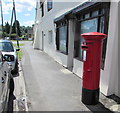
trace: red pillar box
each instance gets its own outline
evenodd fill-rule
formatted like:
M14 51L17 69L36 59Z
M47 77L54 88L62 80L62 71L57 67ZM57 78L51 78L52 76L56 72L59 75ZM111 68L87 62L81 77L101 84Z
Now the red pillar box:
M87 33L81 34L82 38L86 39L85 40L81 46L83 51L83 61L84 65L83 68L83 72L82 89L82 102L85 104L90 105L94 105L98 103L99 99L99 89L100 73L101 56L102 50L102 41L105 37L106 39L106 34L95 32L89 32L91 33Z

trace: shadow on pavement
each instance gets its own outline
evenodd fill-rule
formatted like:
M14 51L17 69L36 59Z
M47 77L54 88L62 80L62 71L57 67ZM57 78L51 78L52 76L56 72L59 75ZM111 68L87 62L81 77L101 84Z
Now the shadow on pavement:
M103 112L108 113L115 113L106 108L103 104L99 102L97 105L86 105L87 108L94 113L96 113L97 110L97 113L103 113L101 112L105 113Z
M13 94L11 95L9 95L9 99L7 112L10 113L8 112L13 113L13 105L14 101L16 98Z
M14 101L16 98L14 94L9 94L9 99L8 104L7 113L10 113L8 112L13 113L14 107ZM14 79L14 77L19 77L19 73L15 74L12 74ZM14 90L15 90L15 89L14 88Z
M118 104L120 104L120 98L117 96L113 94L114 95L106 96L111 99L112 99Z
M15 74L13 74L13 78L16 77L20 76L19 75L19 73Z
M13 76L14 77L18 77L19 76L19 72L23 71L19 69L21 68L18 67L18 72L17 73L12 71L11 72Z

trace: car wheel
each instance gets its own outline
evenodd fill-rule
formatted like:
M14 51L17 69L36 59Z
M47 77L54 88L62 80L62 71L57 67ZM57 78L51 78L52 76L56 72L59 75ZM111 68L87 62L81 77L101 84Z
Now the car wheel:
M10 80L10 95L13 95L14 89L14 81L12 77Z
M19 69L18 66L18 61L16 61L14 71L13 69L11 73L13 74L17 74Z

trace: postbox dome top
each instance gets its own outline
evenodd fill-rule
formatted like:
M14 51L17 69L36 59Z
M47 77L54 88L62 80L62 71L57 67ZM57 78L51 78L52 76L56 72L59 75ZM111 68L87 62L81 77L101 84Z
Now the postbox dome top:
M90 40L91 38L91 40L98 39L102 39L106 38L106 34L101 33L97 32L87 32L89 33L85 33L81 34L82 38Z

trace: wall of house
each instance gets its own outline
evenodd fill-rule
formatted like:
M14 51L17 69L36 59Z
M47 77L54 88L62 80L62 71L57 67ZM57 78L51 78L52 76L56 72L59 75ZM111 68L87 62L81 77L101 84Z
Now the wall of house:
M73 67L73 63L74 53L73 55L74 51L74 41L75 31L75 27L76 23L74 19L69 19L69 23L68 34L68 41L69 39L68 43L69 41L68 45L68 49L67 62L67 68L72 71Z
M55 18L61 16L59 15L63 14L68 11L72 9L78 5L85 0L82 0L82 1L78 3L79 2L74 2L71 0L71 2L57 2L57 0L53 0L56 1L53 4L53 9L51 9L48 13L47 8L47 1L44 2L44 15L42 18L40 14L39 15L37 18L39 21L38 35L36 36L36 40L34 41L34 45L37 45L40 50L42 50L42 44L44 47L44 51L52 57L58 62L64 66L67 67L68 63L67 65L67 55L61 53L56 51L56 47L55 36L56 36L55 29L56 31L54 21ZM48 34L49 31L52 31L53 33L52 43L49 43ZM42 41L42 30L44 33L44 41ZM40 8L39 11L40 12L41 12ZM39 41L38 39L39 37Z
M39 39L40 35L39 37L40 33L39 35L40 28L39 30L40 20L39 19L40 15L40 11L39 6L40 8L39 0L37 0L36 5L37 6L36 11L36 17L34 29L34 39L33 48L35 48L39 49L40 42L39 44L40 37Z
M80 77L81 78L82 78L83 72L83 62L79 61L81 60L74 59L74 63L73 72L74 73Z
M101 70L101 91L104 92L105 95L110 95L114 93L118 96L120 97L120 93L119 95L117 91L118 87L118 6L117 2L113 2L111 3L110 12L110 16L109 25L108 34L107 49L106 58L105 65L105 69L103 70Z
M108 35L107 48L106 55L105 66L104 70L101 70L101 76L100 85L100 89L103 94L108 95L115 94L120 97L120 95L118 91L118 35L117 37L118 31L118 4L116 2L112 2L110 8L110 13L109 24ZM82 78L83 63L80 61L76 59L74 59L74 65L73 72L78 75L78 76Z
M119 35L120 37L120 32L118 32L118 36L117 36L118 40L117 44L118 42L118 81L120 81L120 68L119 70L120 66L120 58L119 60L120 56L120 48L119 50L120 46L120 38L118 38ZM119 14L120 10L120 1L118 4L118 19L119 21L120 19L120 12ZM118 89L116 90L119 90L115 92L118 92L119 98L120 96L120 82L118 82ZM120 29L120 22L118 21L118 29Z
M61 3L55 2L53 5L53 9L48 12L47 9L47 2L45 2L44 5L44 15L41 19L41 15L40 14L37 18L39 21L39 26L35 28L38 29L36 38L34 42L34 45L37 45L38 48L42 50L42 47L44 47L43 51L50 55L52 57L58 62L64 66L67 67L72 64L67 62L69 62L68 56L57 51L56 50L56 44L55 39L56 35L55 32L55 28L54 19L65 13L67 11L68 11L74 7L81 4L82 3L73 2L75 3ZM117 44L118 39L116 35L117 29L116 27L118 23L117 16L117 4L114 3L116 2L112 2L110 8L110 15L109 26L108 35L107 50L106 57L105 66L104 70L101 70L101 74L100 89L103 94L108 95L114 94L114 93L120 97L120 95L118 91L118 82L117 84L118 76L118 48ZM73 73L77 74L78 76L82 78L83 68L83 62L80 61L74 58L73 61ZM53 32L52 37L53 35L52 42L53 43L49 43L49 39L48 32L51 31ZM68 47L73 49L73 45L72 45ZM42 31L44 32L44 36L42 36ZM68 44L73 43L72 40ZM81 2L85 2L86 1L82 0ZM71 25L72 27L72 23L70 23ZM79 34L74 34L77 35ZM71 59L70 56L69 58ZM71 57L73 57L72 55Z

